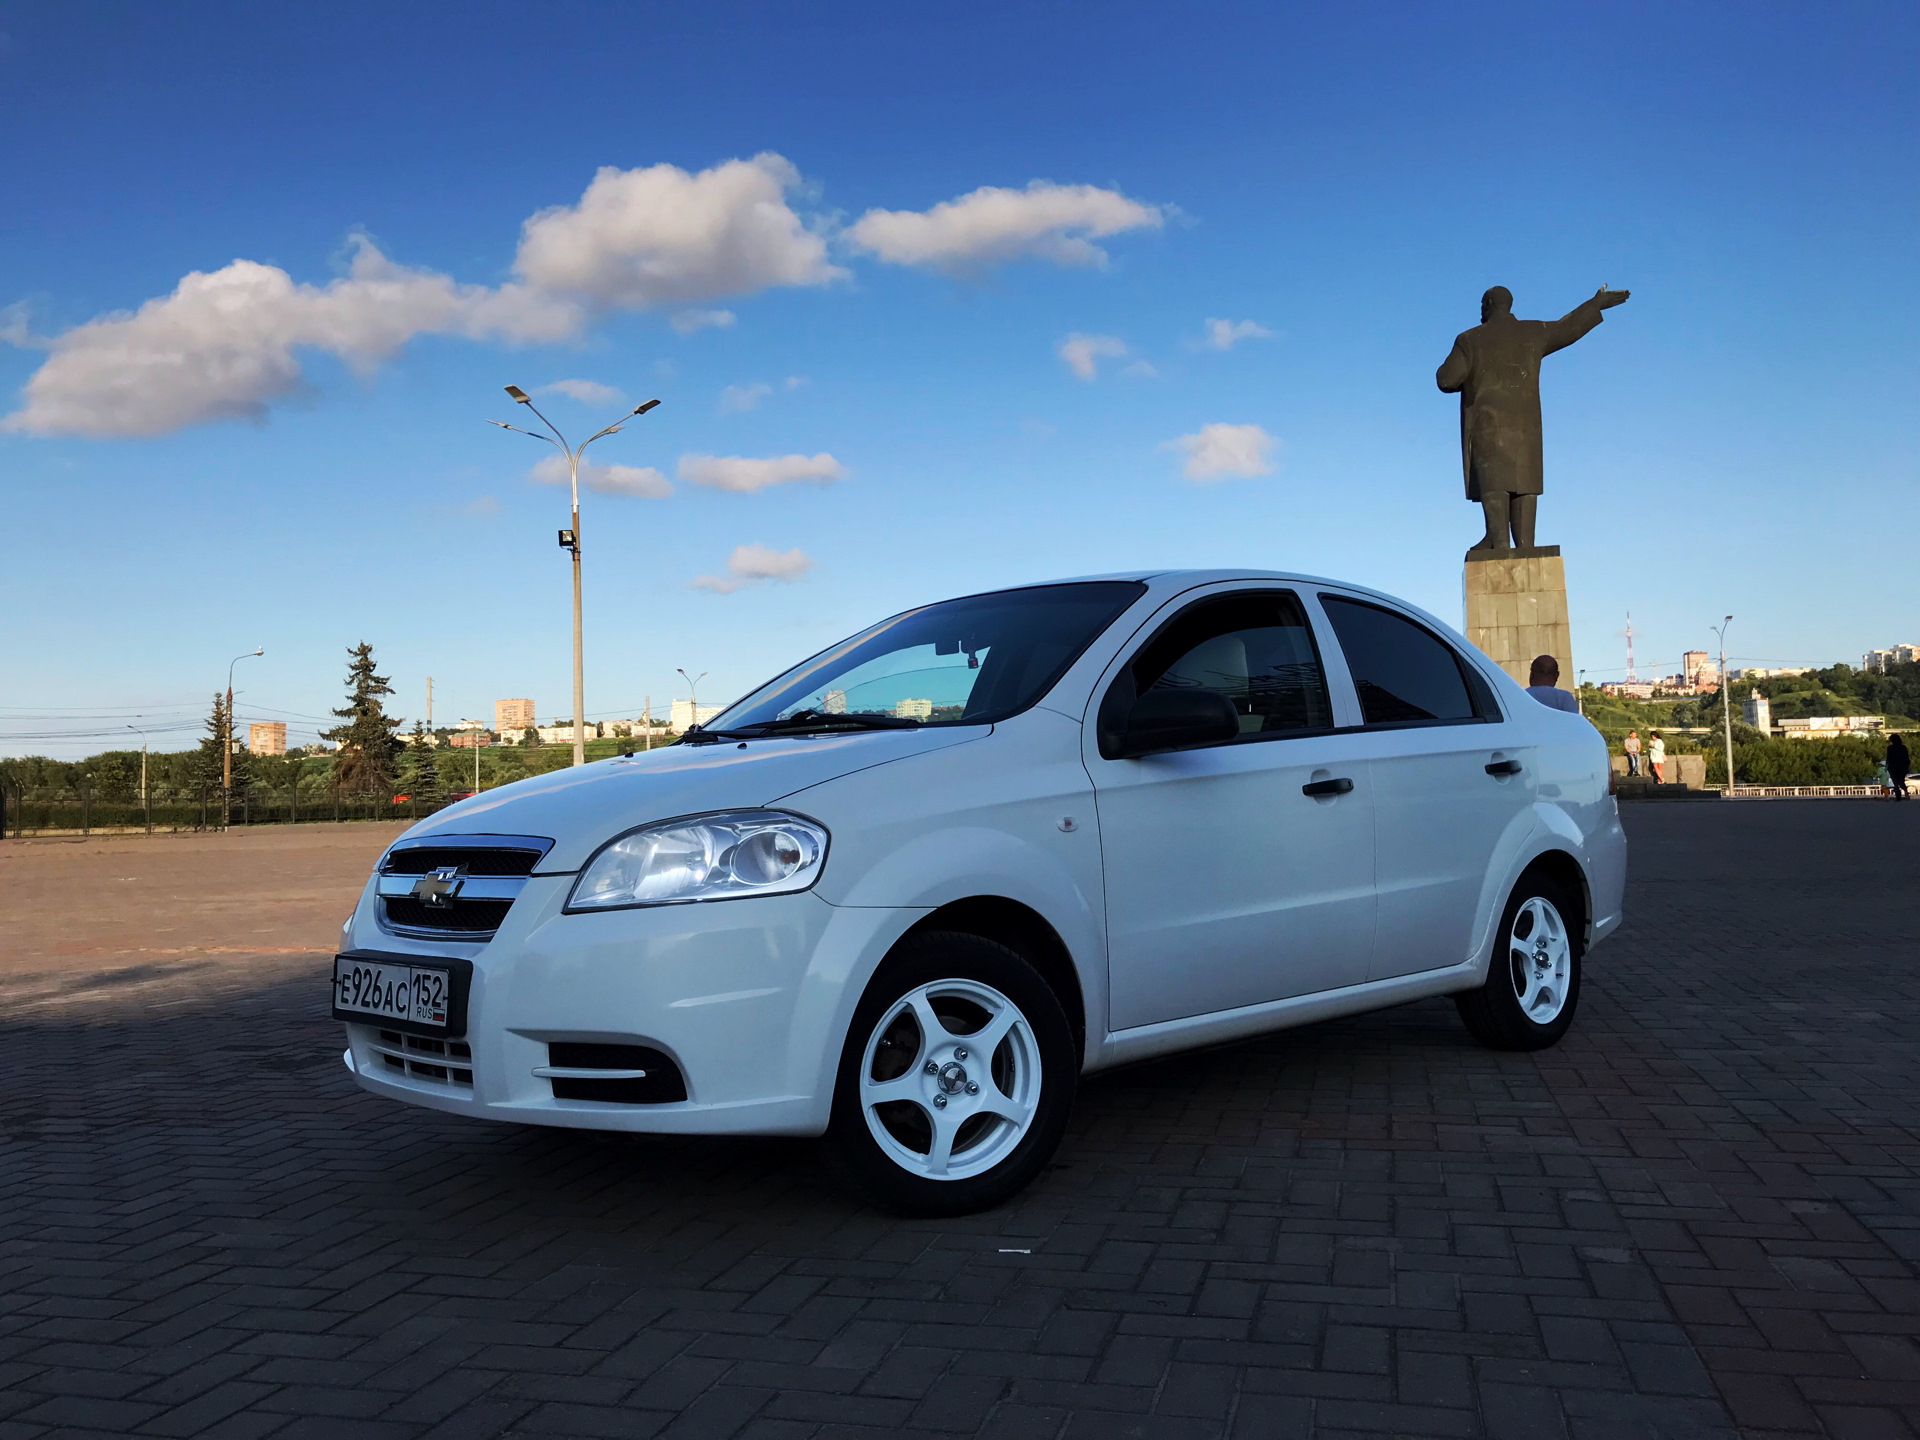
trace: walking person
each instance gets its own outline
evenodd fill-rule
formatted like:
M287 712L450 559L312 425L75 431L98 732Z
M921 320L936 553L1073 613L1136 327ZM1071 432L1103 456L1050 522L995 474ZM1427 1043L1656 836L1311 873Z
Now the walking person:
M1636 730L1631 729L1623 744L1623 749L1626 757L1629 777L1638 777L1641 772L1641 743Z
M1665 745L1659 731L1650 731L1648 746L1648 759L1656 784L1666 784L1664 772L1665 758Z
M1910 758L1908 748L1899 733L1890 734L1887 746L1885 764L1893 797L1897 800L1908 799L1906 784L1910 768Z

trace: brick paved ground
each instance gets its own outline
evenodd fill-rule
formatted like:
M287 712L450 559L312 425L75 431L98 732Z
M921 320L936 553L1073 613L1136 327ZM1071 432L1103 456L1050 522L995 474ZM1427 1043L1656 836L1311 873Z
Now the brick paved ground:
M314 955L219 955L156 962L95 938L96 971L7 957L0 971L0 1437L81 1434L244 1437L719 1436L1733 1436L1911 1437L1920 1424L1920 948L1914 943L1920 806L1780 802L1634 806L1631 921L1595 958L1579 1022L1565 1044L1537 1058L1494 1055L1470 1044L1445 1002L1426 1003L1090 1081L1058 1166L1006 1210L958 1222L900 1222L858 1209L825 1185L804 1142L636 1140L485 1126L385 1104L350 1086ZM12 890L0 898L0 942L47 922Z

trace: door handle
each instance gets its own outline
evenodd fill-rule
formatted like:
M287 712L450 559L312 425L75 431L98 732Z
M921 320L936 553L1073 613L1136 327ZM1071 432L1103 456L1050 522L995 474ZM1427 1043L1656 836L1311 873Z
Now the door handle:
M1497 777L1515 775L1521 772L1522 768L1520 761L1510 759L1487 764L1484 769L1488 775Z
M1312 797L1332 796L1350 792L1354 789L1353 781L1349 778L1337 778L1312 782L1302 785L1302 794Z

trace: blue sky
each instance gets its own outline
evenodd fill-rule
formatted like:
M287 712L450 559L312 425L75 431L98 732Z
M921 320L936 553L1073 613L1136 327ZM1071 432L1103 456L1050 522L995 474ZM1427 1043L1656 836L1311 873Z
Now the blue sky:
M1522 315L1557 317L1604 282L1634 294L1596 333L1546 363L1543 539L1565 551L1577 667L1617 677L1629 608L1641 670L1672 667L1729 610L1735 663L1819 663L1920 636L1910 553L1919 465L1917 18L1912 6L686 6L140 6L0 4L0 119L13 137L0 224L0 479L6 502L0 753L88 754L120 712L197 717L242 650L240 718L291 718L297 741L340 695L345 646L372 641L410 722L431 673L441 723L532 694L543 717L571 711L565 490L529 478L543 448L481 422L513 418L501 384L606 386L594 404L549 390L540 404L575 439L652 395L661 408L588 452L626 493L584 492L588 715L626 715L703 669L702 699L730 699L816 647L908 604L1010 583L1144 566L1262 565L1374 583L1458 622L1461 555L1480 527L1460 488L1456 408L1431 377L1488 284L1507 284Z

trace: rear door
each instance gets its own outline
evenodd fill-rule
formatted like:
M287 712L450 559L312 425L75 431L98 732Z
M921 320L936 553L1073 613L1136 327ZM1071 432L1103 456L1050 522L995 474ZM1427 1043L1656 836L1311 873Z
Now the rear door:
M1322 590L1317 597L1335 636L1361 712L1360 734L1375 786L1375 865L1379 913L1370 978L1380 979L1461 964L1479 949L1478 922L1496 880L1491 869L1504 840L1515 828L1529 829L1537 779L1534 751L1501 709L1490 685L1451 643L1416 618L1369 598Z
M1112 1030L1116 1031L1359 983L1365 979L1373 938L1373 788L1360 752L1367 737L1340 731L1314 634L1298 596L1286 589L1237 587L1188 601L1119 662L1102 683L1084 751L1096 792L1107 899ZM1242 719L1237 741L1130 759L1111 758L1112 744L1136 695L1152 688L1210 688L1229 696Z

